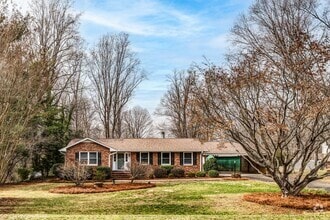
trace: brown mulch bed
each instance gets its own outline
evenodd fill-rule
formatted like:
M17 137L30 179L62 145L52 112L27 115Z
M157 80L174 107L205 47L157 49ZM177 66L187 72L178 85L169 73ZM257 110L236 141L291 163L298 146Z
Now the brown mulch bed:
M292 197L282 198L280 193L254 193L252 194L247 194L243 196L243 200L257 203L265 205L270 205L280 207L306 210L323 211L330 211L330 194L325 194L321 195L308 193L297 196Z
M17 198L10 198L6 197L4 198L0 198L0 214L3 213L1 214L9 213L20 203L25 201L25 199Z
M55 193L71 194L90 193L114 192L126 190L130 190L143 189L148 188L155 187L155 184L143 183L121 183L119 184L104 184L103 187L97 187L93 185L95 184L85 184L84 186L80 187L71 185L67 186L60 186L52 189L48 192Z

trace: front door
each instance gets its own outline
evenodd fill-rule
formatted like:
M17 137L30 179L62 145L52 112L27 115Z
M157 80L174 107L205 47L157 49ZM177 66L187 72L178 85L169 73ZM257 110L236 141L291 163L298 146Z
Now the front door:
M117 169L120 170L124 170L124 165L125 163L124 158L125 160L124 153L118 153L117 156Z

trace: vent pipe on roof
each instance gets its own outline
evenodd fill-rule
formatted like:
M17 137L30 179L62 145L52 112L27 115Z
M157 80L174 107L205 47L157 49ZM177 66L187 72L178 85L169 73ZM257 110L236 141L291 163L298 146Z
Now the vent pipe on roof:
M163 131L161 131L162 138L165 139L165 132Z

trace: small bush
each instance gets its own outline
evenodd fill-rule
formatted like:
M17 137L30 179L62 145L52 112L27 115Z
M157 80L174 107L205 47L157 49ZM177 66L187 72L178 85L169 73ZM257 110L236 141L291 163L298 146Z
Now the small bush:
M196 174L197 177L205 177L206 176L206 172L202 171L198 171Z
M196 173L192 172L189 172L188 171L187 176L192 178L196 176Z
M68 164L64 167L63 172L65 176L65 178L73 182L77 186L83 186L90 174L89 175L89 170L87 166L82 164L79 164L79 162L75 162L75 163Z
M105 180L106 176L105 172L102 170L96 170L94 178L96 180L102 182Z
M211 177L219 177L219 172L216 170L211 170L209 171L208 172L208 176Z
M96 172L95 175L97 175L97 172L103 172L105 176L105 179L110 179L112 174L111 168L109 167L103 166L99 166L96 168Z
M155 178L163 178L167 176L167 170L163 168L155 168L154 170L154 174Z
M87 176L87 180L91 180L95 178L96 172L96 171L95 167L86 166Z
M206 160L205 164L203 166L205 171L207 172L211 170L218 170L217 160L215 158L211 158L207 160Z
M19 168L17 171L17 172L19 176L21 181L24 181L28 179L29 178L30 170L26 168Z
M172 174L171 172L168 176L168 178L174 178L173 172Z
M56 163L51 167L51 171L54 176L59 178L63 178L63 165L64 167L63 163Z
M174 176L175 177L179 178L184 177L185 173L185 170L181 168L173 168L171 171L171 172Z
M165 169L167 173L168 176L171 172L171 170L175 167L171 165L163 165L165 166L161 166L160 168Z
M147 165L143 165L136 163L132 163L134 164L130 165L131 178L131 182L132 184L135 179L143 179L148 177L148 175L149 177L151 172L152 174L152 170L151 166Z

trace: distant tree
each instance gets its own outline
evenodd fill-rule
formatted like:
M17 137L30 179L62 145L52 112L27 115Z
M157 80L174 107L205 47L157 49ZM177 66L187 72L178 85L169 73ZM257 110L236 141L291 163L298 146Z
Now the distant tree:
M168 77L170 84L169 88L162 99L159 107L156 111L156 115L164 116L168 119L169 123L168 127L171 134L178 138L199 138L205 140L212 139L213 135L212 129L212 123L207 123L206 119L203 114L196 106L196 102L195 97L193 93L195 81L195 74L196 70L192 67L187 71L174 71L172 75Z
M135 53L132 52L130 46L130 42L128 38L128 34L121 33L113 35L108 34L101 37L96 46L91 50L88 63L89 75L92 82L93 91L95 91L95 97L94 101L95 109L104 127L105 135L106 138L120 138L122 135L122 116L124 108L132 97L136 88L146 77L140 68L140 62Z
M216 67L205 68L202 79L197 83L196 96L202 111L213 121L224 130L225 134L234 141L240 143L252 160L259 165L266 168L267 172L280 187L283 197L299 194L310 182L330 175L329 173L322 174L318 172L329 160L330 152L323 158L317 158L322 143L330 141L330 88L329 59L330 55L329 32L309 11L317 11L318 2L313 0L257 0L250 8L249 14L242 16L233 29L234 42L236 46L229 58L230 68L225 69ZM314 159L314 167L306 167Z
M143 108L139 106L135 106L135 107L124 112L123 113L123 132L125 137L128 138L143 138L147 137L151 134L153 127L152 123L153 123L152 119L147 109Z

